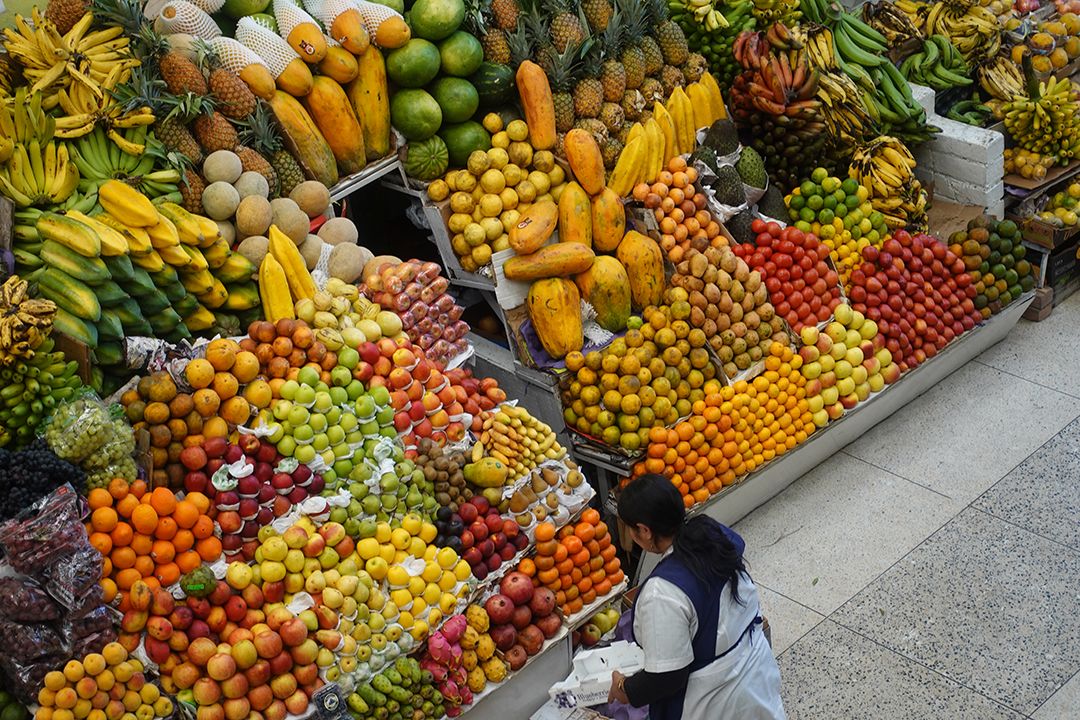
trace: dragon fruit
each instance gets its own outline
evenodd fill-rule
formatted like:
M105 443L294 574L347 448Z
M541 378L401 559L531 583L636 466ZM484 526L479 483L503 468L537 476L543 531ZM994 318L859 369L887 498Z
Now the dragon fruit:
M450 644L457 644L468 625L467 621L464 615L455 615L445 622L439 631Z
M453 705L460 705L462 701L461 691L458 685L452 680L449 679L439 684L438 688L443 696L444 700Z
M446 667L437 663L431 658L425 658L421 663L421 667L430 674L433 682L437 684L446 681L448 677L448 671Z
M452 644L441 631L436 631L429 636L427 643L428 653L435 661L443 665L450 666L453 660Z

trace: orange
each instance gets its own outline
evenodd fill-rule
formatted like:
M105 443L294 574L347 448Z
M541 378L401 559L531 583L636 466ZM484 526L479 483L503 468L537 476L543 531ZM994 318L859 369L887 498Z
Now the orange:
M208 438L219 437L227 437L229 430L228 425L225 420L219 417L211 417L206 419L204 426L203 434Z
M109 491L102 488L94 488L89 493L87 497L88 505L92 511L104 507L108 507L112 505L113 498Z
M212 366L216 370L220 372L228 371L235 363L237 355L239 351L239 344L233 340L225 339L217 339L208 344L206 350L206 359Z
M153 544L150 556L156 564L160 564L171 563L175 556L175 548L172 543L166 540L156 540Z
M240 425L247 422L251 414L251 405L245 397L239 396L235 396L228 399L222 404L219 412L222 418L226 421L234 425Z
M595 527L591 524L584 522L579 522L574 530L575 535L580 538L583 542L587 542L595 537Z
M551 523L547 522L543 522L538 524L535 530L535 537L537 542L545 542L551 540L555 537L555 526Z
M151 536L139 533L132 538L131 547L134 552L138 555L148 555L152 549L153 538Z
M240 383L247 383L251 382L258 376L260 368L260 364L256 355L249 351L242 351L236 354L234 363L231 369L232 373Z
M127 569L134 566L136 558L136 553L129 547L121 547L119 548L114 548L111 554L111 560L114 567L121 570Z
M581 521L593 525L595 525L600 522L600 514L595 508L588 508L581 514Z
M180 572L178 566L174 563L170 562L158 566L154 574L155 577L160 581L163 586L171 585L177 582L180 578Z
M554 567L557 561L552 556L538 555L534 560L536 569L541 571L550 569Z
M168 405L162 402L151 402L146 407L144 411L144 417L147 423L151 425L161 425L165 423L170 419L171 415Z
M117 575L115 580L118 588L125 591L130 589L133 584L142 578L142 577L138 570L131 568L120 571Z
M185 376L189 384L197 390L209 387L213 380L215 371L213 365L205 359L200 358L191 360L185 368Z
M106 532L94 532L89 535L89 541L91 545L97 549L102 556L106 556L112 551L112 539Z
M215 537L211 536L201 540L196 543L196 549L202 559L208 562L210 562L220 557L222 550L221 542Z
M134 528L139 532L146 535L151 535L157 528L159 518L158 514L150 504L141 504L134 509L131 517Z
M258 379L250 382L246 387L243 394L243 398L251 404L260 409L269 407L273 399L274 395L271 385L264 380Z
M130 525L125 522L119 522L110 535L114 547L120 547L129 545L133 537L133 533Z
M137 499L141 499L147 490L147 483L143 480L137 480L130 484L130 492Z
M186 573L192 571L201 565L202 559L196 550L188 550L179 553L176 557L175 562L182 573Z
M560 545L557 541L550 539L546 541L540 541L536 543L537 554L543 556L553 556L556 552L556 548Z
M99 507L92 512L91 519L91 524L94 530L101 533L109 533L116 527L118 520L116 511L111 507Z
M177 502L176 497L172 491L164 487L157 487L151 494L150 503L159 516L164 517L172 514L175 509Z
M152 575L154 571L155 565L152 558L147 555L143 555L136 558L134 569L139 572L141 577L147 577Z
M208 497L200 492L192 492L185 495L184 501L193 503L195 505L199 512L205 514L210 509L210 501Z
M100 580L100 584L102 588L104 602L109 603L114 599L118 591L116 583L110 578L107 577Z
M170 517L162 517L159 522L154 534L155 538L161 540L171 540L176 534L178 530L176 522Z
M129 493L129 484L124 478L113 478L108 485L108 491L113 498L117 500L123 499Z
M195 406L195 411L203 418L210 418L216 413L220 405L221 399L215 391L209 388L203 388L196 391L193 395L193 399ZM205 425L202 433L205 433Z
M225 372L218 372L215 376L211 387L217 394L221 400L226 400L235 396L240 388L237 379L231 373Z
M177 552L182 552L191 549L194 545L195 539L191 531L182 529L177 531L175 535L171 540Z
M190 529L197 521L200 513L198 507L192 502L186 499L177 502L175 508L172 513L172 516L179 528L186 529Z
M533 560L529 558L524 558L519 565L518 571L532 578L536 574L537 570L536 566Z
M130 518L134 509L139 503L138 498L132 494L128 494L117 502L116 509L119 515L125 518Z
M582 550L582 543L581 539L575 536L571 536L564 539L561 543L566 549L567 553L571 555L574 555L578 553Z
M192 529L192 533L196 539L200 540L208 538L213 534L214 528L214 522L206 515L200 515Z

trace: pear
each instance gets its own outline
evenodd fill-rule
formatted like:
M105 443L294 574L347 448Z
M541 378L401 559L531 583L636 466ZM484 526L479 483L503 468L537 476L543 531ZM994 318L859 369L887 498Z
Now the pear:
M584 482L584 478L580 471L574 470L568 474L566 481L571 488L577 488Z
M545 501L546 505L552 510L556 510L559 506L559 501L556 493L551 493L546 496Z
M529 512L523 512L525 513L518 514L515 519L519 526L523 528L528 527L534 520L534 515Z
M516 514L524 512L527 509L529 505L528 501L522 492L519 489L511 498L509 506L510 511Z
M547 490L548 485L545 478L541 475L533 475L530 482L530 486L533 491L537 493L543 492Z
M543 479L549 487L554 487L558 483L559 475L549 468L543 468L541 471L541 475Z

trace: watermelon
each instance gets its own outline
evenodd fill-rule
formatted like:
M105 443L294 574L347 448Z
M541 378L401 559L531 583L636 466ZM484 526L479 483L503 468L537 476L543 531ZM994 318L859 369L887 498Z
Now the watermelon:
M411 9L409 18L412 36L430 40L440 40L449 36L458 30L465 16L465 6L463 0L416 0Z
M480 68L468 78L478 92L480 107L487 109L495 108L513 102L516 93L515 76L514 70L509 66L486 61L481 63Z
M399 87L410 88L422 87L432 80L439 72L441 61L439 50L434 44L424 39L412 38L405 45L390 52L386 57L386 68L388 77Z
M438 44L442 63L442 72L447 75L458 77L467 77L477 71L483 61L483 49L479 40L467 32L459 30Z
M420 141L428 139L438 131L442 123L442 113L439 105L429 93L421 89L403 89L393 94L390 104L392 125L400 131L409 141Z
M411 143L407 146L404 170L408 176L424 181L430 181L442 176L446 172L448 165L448 152L445 142L436 134L427 140L421 142Z
M475 87L465 79L453 77L442 77L437 80L429 87L429 91L438 103L442 111L443 123L458 123L466 121L472 117L478 108L479 98Z
M489 133L478 123L474 121L468 121L457 124L445 126L440 132L440 136L446 144L448 150L450 167L466 167L469 155L476 150L487 150L491 148L491 138Z

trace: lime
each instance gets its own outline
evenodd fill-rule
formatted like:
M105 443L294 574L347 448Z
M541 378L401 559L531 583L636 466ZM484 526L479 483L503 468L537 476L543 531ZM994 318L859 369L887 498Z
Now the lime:
M800 193L804 196L809 196L815 193L817 186L812 182L808 180L803 182L800 186Z
M806 199L801 195L791 195L788 202L789 208L796 210L800 210L804 207L806 203Z
M814 195L807 199L807 204L810 209L815 210L820 210L823 206L824 202L822 197L818 195Z
M884 223L884 217L881 213L877 211L873 211L869 217L871 224L876 228L881 227Z
M852 225L849 229L850 234L853 239L858 240L862 235L862 231L859 225Z
M820 181L821 185L825 193L832 193L839 189L840 185L839 179L834 177L827 177Z
M811 232L811 227L809 223L804 221L800 221L795 223L795 227L801 231L805 233Z
M838 202L835 196L830 194L825 196L823 204L825 208L832 210L837 206Z
M872 224L868 218L864 218L859 222L859 226L861 233L869 233L872 229Z
M841 189L848 195L854 195L860 186L858 182L853 178L847 178L841 182Z
M813 182L817 183L821 183L828 178L828 172L826 169L818 167L811 174L810 178Z
M862 201L857 195L847 195L844 201L846 206L850 209L855 209L859 207Z
M799 212L799 216L802 222L808 223L812 222L816 216L813 210L809 208L804 208Z
M834 209L835 216L842 218L846 216L849 209L847 205L843 203L838 203Z
M821 223L830 225L835 216L834 212L830 209L826 208L822 208L818 214L818 218Z

